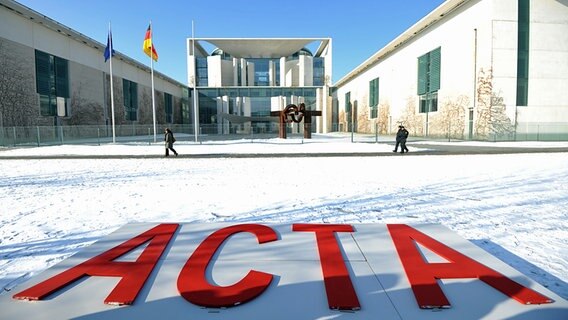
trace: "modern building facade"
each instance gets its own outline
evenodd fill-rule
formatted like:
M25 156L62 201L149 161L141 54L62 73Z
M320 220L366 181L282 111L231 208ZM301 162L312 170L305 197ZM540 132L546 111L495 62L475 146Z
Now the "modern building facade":
M308 110L322 111L322 116L314 119L311 131L321 133L337 131L367 133L393 134L399 124L405 125L413 136L490 140L568 140L568 3L558 0L447 0L442 4L338 81L332 85L332 40L328 38L289 38L261 39L187 38L187 83L183 84L155 71L156 120L158 124L187 125L191 133L196 122L200 133L225 134L278 133L278 118L269 116L271 112L282 110L289 104L305 103ZM103 60L104 45L12 0L0 0L0 128L41 126L46 127L97 125L109 126L111 121L109 64ZM153 116L150 68L116 51L113 61L113 85L116 125L152 125ZM289 125L289 132L300 132L300 125Z
M339 111L339 129L345 131L368 132L393 133L399 124L405 125L412 135L464 139L503 140L568 139L568 5L566 1L542 0L448 0L422 19L337 82L334 95Z
M8 0L0 0L0 92L0 123L2 127L23 127L40 126L44 127L82 125L111 126L111 118L109 62L105 62L103 55L106 45L92 39L14 1ZM116 51L113 60L113 87L116 125L153 125L153 116L150 68ZM183 123L190 120L186 86L158 72L154 72L154 89L156 122L160 124Z
M187 42L188 64L188 83L198 115L202 132L226 134L274 133L278 132L278 117L270 117L270 112L283 110L287 105L304 103L307 110L315 110L322 111L323 116L315 119L312 132L329 132L331 125L331 100L329 96L332 70L332 42L330 38L240 39L200 38L188 38ZM296 125L289 128L291 132L297 132L300 128ZM315 47L314 52L308 47Z

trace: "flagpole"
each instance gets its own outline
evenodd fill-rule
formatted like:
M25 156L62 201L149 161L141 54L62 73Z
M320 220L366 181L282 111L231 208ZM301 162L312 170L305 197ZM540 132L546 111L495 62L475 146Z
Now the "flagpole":
M157 142L156 125L156 114L155 105L154 84L154 80L153 59L153 53L152 48L150 48L150 52L151 72L151 81L152 101L153 121L154 142ZM152 44L153 42L153 31L151 25L151 20L150 22L150 36L152 40ZM153 43L152 46L153 48Z
M195 49L195 37L194 26L194 22L192 19L192 51L194 59L193 68L193 94L194 116L194 128L195 142L198 142L199 119L198 114L198 107L197 105L198 101L197 88L196 90L197 85L197 81L196 72L197 67L196 62L197 64Z
M115 124L114 98L113 79L112 59L113 53L113 42L111 34L111 23L109 20L109 43L110 49L109 47L110 53L110 82L111 104L111 109L112 135L112 139L113 143L116 143Z

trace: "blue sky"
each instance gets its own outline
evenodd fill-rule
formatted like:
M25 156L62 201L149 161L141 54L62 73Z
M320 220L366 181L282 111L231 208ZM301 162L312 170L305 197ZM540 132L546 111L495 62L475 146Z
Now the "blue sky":
M159 61L153 65L155 69L185 84L187 80L186 39L192 35L192 19L195 25L195 37L226 38L314 38L330 37L333 41L333 79L334 83L441 4L444 0L398 0L394 1L374 0L329 1L321 0L263 0L235 1L221 0L216 1L174 0L97 0L18 0L18 2L99 42L106 43L109 21L112 22L114 49L143 63L149 64L149 59L142 51L142 44L148 24L152 21L155 47L159 56Z

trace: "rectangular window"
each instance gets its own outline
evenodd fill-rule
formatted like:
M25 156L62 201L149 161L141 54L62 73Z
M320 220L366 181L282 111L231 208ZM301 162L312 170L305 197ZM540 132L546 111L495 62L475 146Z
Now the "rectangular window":
M378 114L379 96L379 78L378 78L371 80L369 84L369 102L370 114L370 118L373 119L377 118Z
M196 81L197 86L201 86L205 87L208 86L208 71L207 58L205 57L200 57L196 58L196 71L197 83Z
M418 73L417 90L417 94L420 95L424 94L428 92L428 80L429 54L427 54L418 58Z
M166 122L169 123L173 123L173 102L172 95L167 93L164 93L164 101L166 118Z
M35 50L36 76L36 91L40 97L40 114L43 116L68 116L67 103L69 96L69 82L68 61L41 51Z
M190 107L190 103L188 102L193 101L192 96L193 92L189 88L185 87L183 89L182 87L182 92L180 116L179 122L182 124L188 124L193 123L191 118Z
M437 109L438 103L438 96L437 92L432 92L434 93L427 93L419 96L419 113L435 112L439 109Z
M350 96L350 92L347 92L345 95L345 111L348 115L351 111L351 105Z
M530 30L530 0L518 0L518 30L517 63L517 81L516 90L517 88L516 103L517 106L528 106L529 67L529 44L530 36L529 38Z
M137 111L138 107L137 98L137 83L130 81L126 79L123 79L123 96L125 112L125 117L127 121L137 121Z
M440 88L441 80L441 48L439 47L419 57L418 58L418 64L417 93L419 96L419 113L433 112L437 111L438 97L437 93Z
M417 90L417 94L420 95L427 93L438 91L440 88L441 58L441 49L440 47L418 58L418 69Z
M313 60L313 85L316 86L323 86L325 83L325 62L323 57L314 57Z

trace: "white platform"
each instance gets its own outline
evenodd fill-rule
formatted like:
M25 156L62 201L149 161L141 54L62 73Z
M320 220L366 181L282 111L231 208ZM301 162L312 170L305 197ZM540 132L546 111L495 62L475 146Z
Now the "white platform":
M70 258L49 269L13 290L13 294L0 296L0 319L7 319L279 319L505 319L568 319L568 302L441 225L411 225L415 229L519 283L552 299L554 303L538 305L523 305L477 279L439 280L441 287L451 304L450 309L419 309L386 224L353 224L355 233L336 233L336 235L361 306L359 311L329 310L315 235L313 232L292 232L292 224L263 224L275 230L280 240L259 244L251 233L238 233L225 241L211 262L208 280L224 287L239 281L252 269L272 274L274 278L271 284L261 295L249 302L234 307L219 309L205 308L191 304L179 295L177 287L178 276L185 263L197 247L209 234L233 224L202 224L182 223L132 306L115 306L104 304L104 300L118 282L118 278L104 277L90 277L72 284L41 301L25 301L13 299L12 295L50 278L63 271L104 252L154 227L157 224L129 224ZM424 258L431 263L442 261L440 257L422 247ZM134 261L144 246L119 259Z

